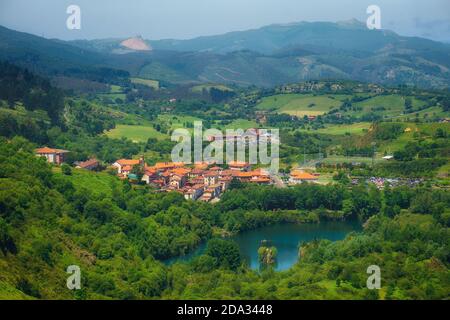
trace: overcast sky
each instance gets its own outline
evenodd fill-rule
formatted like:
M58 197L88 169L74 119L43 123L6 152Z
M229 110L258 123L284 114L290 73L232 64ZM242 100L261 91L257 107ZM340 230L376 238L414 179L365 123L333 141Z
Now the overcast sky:
M0 24L9 28L51 38L68 39L85 39L123 37L141 35L147 39L175 38L180 39L192 38L197 36L219 34L231 31L250 29L276 23L285 23L301 21L341 21L355 18L365 22L367 18L366 10L368 5L375 4L381 8L382 28L392 30L402 35L412 35L450 42L450 0L237 0L64 0L0 0ZM81 7L81 30L67 30L66 25L66 9L71 3Z

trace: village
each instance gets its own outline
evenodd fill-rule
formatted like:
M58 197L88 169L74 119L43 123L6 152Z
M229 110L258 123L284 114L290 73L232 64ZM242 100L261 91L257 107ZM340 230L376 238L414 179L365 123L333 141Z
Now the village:
M261 185L267 185L274 184L278 187L285 187L286 183L277 177L270 174L268 170L261 168L253 168L248 162L232 161L222 166L217 165L213 162L200 162L190 165L180 162L158 162L151 166L147 164L143 156L138 159L119 159L109 167L114 169L118 177L123 180L127 179L134 183L144 183L153 187L162 192L179 192L188 200L197 200L205 202L217 202L233 180L243 183L249 183ZM49 163L57 165L63 164L69 151L44 147L34 150L37 156L45 157ZM292 185L307 182L317 182L318 174L310 173L297 169L291 171L287 184ZM94 170L101 165L97 159L90 159L83 162L75 162L74 166L79 169Z

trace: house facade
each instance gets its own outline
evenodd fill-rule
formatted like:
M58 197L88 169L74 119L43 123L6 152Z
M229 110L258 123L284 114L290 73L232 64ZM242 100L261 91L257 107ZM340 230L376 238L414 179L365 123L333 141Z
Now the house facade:
M59 165L65 162L67 153L69 153L69 151L61 149L56 149L45 147L41 148L39 148L35 150L35 154L42 157L45 157L49 163L55 164Z

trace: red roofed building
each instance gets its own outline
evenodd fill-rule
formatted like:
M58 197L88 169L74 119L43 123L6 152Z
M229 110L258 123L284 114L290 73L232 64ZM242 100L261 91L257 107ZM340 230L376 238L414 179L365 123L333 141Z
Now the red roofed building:
M144 169L145 167L144 158L142 157L139 159L120 159L113 163L112 166L117 168L119 176L120 175L125 175L125 176L129 174L134 166L139 165Z
M76 162L75 164L77 169L78 168L89 170L93 170L96 169L99 165L99 161L96 159L93 158L83 162Z
M46 147L35 149L35 153L39 156L45 157L49 163L57 164L58 165L62 164L65 160L66 154L70 152L69 151L60 149L56 149Z
M231 170L242 171L248 171L250 168L250 164L247 162L236 161L232 161L228 163L228 165Z
M318 180L318 177L319 176L310 174L310 173L299 170L293 170L290 175L290 177L289 182L292 184L298 184L304 182L313 182Z

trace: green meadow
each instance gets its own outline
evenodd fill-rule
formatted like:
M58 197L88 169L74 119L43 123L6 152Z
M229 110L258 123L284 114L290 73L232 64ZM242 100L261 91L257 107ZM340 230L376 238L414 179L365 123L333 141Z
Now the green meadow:
M282 94L263 98L261 102L257 106L258 109L265 110L277 110L278 112L293 115L300 117L306 116L315 116L324 114L332 109L341 105L343 100L349 96L344 95L326 96L317 96L301 94Z
M137 84L141 84L157 90L159 89L159 81L155 80L146 79L140 78L130 78L131 82Z
M111 130L106 132L106 135L111 138L119 139L123 137L135 142L146 142L150 138L163 139L168 136L158 131L151 126L133 125L127 125L119 124L115 128Z

